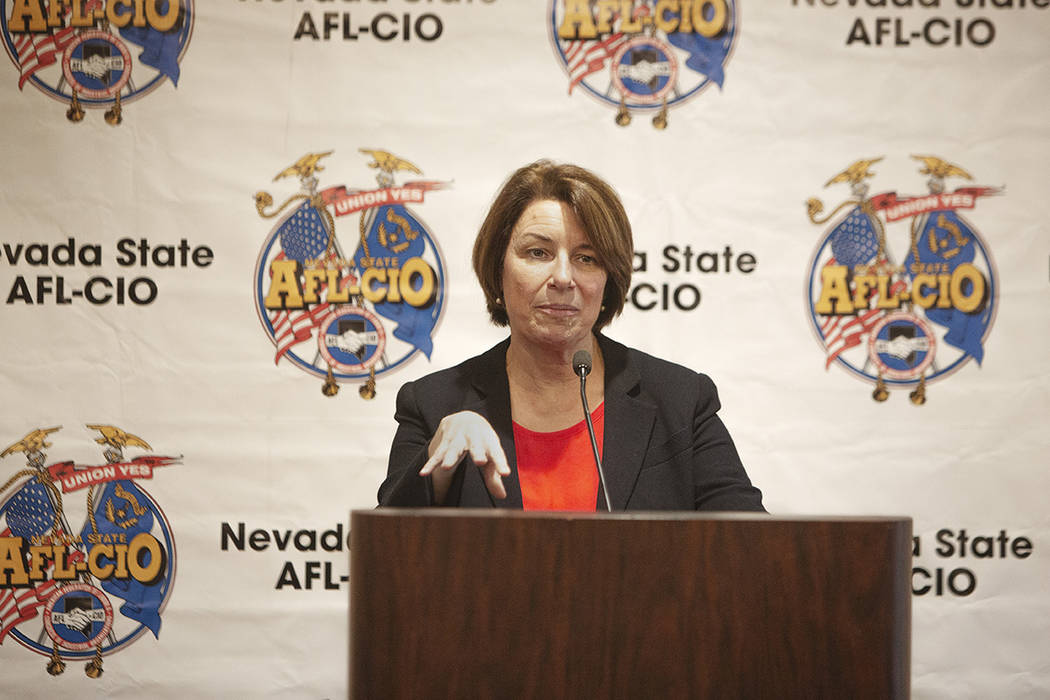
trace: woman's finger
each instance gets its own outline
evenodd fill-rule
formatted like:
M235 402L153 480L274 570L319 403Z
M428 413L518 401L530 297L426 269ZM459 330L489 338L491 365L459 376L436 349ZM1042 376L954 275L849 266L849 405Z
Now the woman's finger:
M483 479L489 492L493 497L501 500L507 497L506 489L498 472L495 461L490 461L481 467Z

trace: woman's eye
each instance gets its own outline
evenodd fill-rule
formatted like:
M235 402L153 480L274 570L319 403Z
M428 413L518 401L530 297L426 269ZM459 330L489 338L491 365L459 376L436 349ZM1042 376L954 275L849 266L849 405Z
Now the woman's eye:
M527 251L527 255L532 258L541 259L546 256L546 251L542 249L536 248L532 248Z

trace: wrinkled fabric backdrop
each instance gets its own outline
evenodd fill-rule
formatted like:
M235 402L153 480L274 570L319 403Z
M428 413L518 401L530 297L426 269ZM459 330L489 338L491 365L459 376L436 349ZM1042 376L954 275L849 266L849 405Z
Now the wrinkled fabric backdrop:
M1050 8L1039 0L601 2L484 0L86 2L53 9L5 0L2 33L10 60L0 68L2 188L0 431L0 655L4 686L12 696L335 698L347 693L348 511L373 507L393 432L394 399L401 384L476 354L505 335L489 324L469 262L472 239L497 188L514 168L543 156L592 168L618 188L635 228L635 274L627 308L607 331L612 338L712 375L744 464L775 515L907 515L914 518L912 689L916 698L1040 698L1050 696L1050 589L1048 489L1050 202L1044 190L1050 151ZM66 672L48 675L56 653Z

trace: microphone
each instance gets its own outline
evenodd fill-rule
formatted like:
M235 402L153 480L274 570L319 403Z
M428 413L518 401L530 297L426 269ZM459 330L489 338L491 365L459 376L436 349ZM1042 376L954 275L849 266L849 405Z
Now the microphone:
M572 356L572 365L575 373L582 378L589 374L592 368L592 359L590 353L585 350L579 350Z
M585 350L579 350L573 355L571 363L574 373L580 377L580 391L584 412L585 420L589 434L594 458L608 512L613 512L609 492L607 488L587 399L586 392L586 377L592 369L592 359L590 353Z

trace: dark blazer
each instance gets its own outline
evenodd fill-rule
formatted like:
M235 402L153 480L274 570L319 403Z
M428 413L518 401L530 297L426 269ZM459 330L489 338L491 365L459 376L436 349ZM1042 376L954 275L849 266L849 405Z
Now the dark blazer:
M750 483L728 432L716 414L720 406L714 383L705 375L627 347L598 334L605 370L603 467L614 510L763 511L761 492ZM403 386L397 396L395 417L399 425L391 449L387 477L378 492L380 506L411 507L433 505L431 480L417 475L427 458L427 446L443 416L470 409L487 418L499 437L512 473L503 479L509 497L498 501L490 496L479 473L467 457L458 469L445 501L445 506L523 508L516 466L508 381L505 364L509 338L481 355ZM599 491L598 510L605 510L604 495Z

